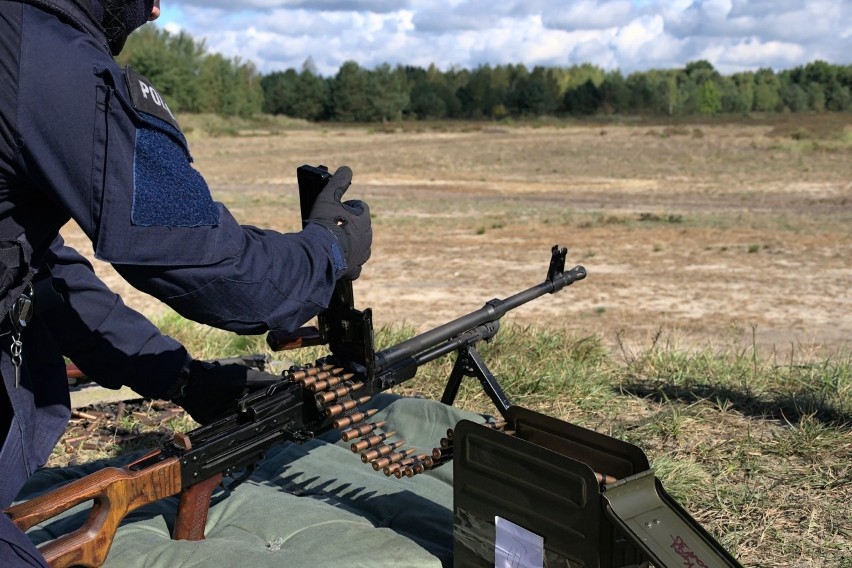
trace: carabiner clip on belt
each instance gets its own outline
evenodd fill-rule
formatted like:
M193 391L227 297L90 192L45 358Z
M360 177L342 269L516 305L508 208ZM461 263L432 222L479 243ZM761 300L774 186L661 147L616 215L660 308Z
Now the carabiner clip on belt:
M34 292L32 283L30 283L14 303L9 312L9 316L12 332L11 334L12 342L10 350L12 363L15 368L15 388L18 388L20 384L20 368L22 364L22 351L23 345L21 337L23 330L29 323L33 314Z

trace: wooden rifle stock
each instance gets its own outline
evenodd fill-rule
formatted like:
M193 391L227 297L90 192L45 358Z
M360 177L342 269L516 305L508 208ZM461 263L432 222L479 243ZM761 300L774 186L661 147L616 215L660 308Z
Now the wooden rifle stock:
M180 463L176 457L168 458L140 471L131 471L133 464L120 468L106 468L31 500L8 509L6 513L20 530L24 531L77 505L92 500L93 504L87 519L82 527L42 546L39 550L49 565L54 568L76 565L95 567L103 565L121 520L129 513L142 506L179 493L181 489ZM138 461L148 459L158 454L158 449Z
M80 528L41 546L39 550L51 567L83 566L96 568L104 563L120 523L125 516L140 507L177 494L181 495L172 538L179 540L203 540L212 492L223 481L221 472L182 491L180 462L178 457L165 457L160 460L152 459L160 455L161 450L156 450L122 468L106 468L21 504L8 508L5 513L19 529L25 532L37 524L50 519L82 503L93 501L87 520ZM186 436L176 435L176 443L189 444ZM145 466L137 470L133 467L146 462Z

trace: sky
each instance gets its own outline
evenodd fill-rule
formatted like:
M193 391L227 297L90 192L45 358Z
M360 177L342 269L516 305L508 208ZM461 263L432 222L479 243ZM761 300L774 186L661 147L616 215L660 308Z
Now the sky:
M353 60L366 69L385 63L427 67L433 63L441 70L503 64L562 66L587 63L628 74L634 71L683 67L687 62L703 59L725 74L768 67L778 71L821 59L836 64L852 64L852 0L379 0L161 0L162 15L157 25L172 32L185 31L198 40L203 38L209 51L254 62L262 73L302 68L309 57L316 71L325 76L334 75L344 61Z

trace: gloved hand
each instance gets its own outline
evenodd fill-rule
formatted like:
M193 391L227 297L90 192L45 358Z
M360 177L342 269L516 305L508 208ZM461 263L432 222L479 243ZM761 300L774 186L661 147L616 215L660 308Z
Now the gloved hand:
M341 198L351 184L352 170L345 165L336 171L316 200L311 210L308 221L325 227L334 234L343 250L344 260L346 267L340 276L353 280L359 277L363 264L369 259L371 252L372 232L369 208L365 202L358 200L351 200L341 203Z
M235 409L235 401L252 391L267 387L281 380L281 377L239 364L220 364L216 362L201 361L192 359L185 365L174 388L168 395L171 400L185 409L193 419L203 425L214 421L226 413Z

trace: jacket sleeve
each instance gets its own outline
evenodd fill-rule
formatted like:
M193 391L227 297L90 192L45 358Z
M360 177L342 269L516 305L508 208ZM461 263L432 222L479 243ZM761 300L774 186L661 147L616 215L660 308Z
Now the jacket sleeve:
M147 80L128 69L120 69L99 45L80 37L63 37L80 32L64 26L25 35L24 68L47 70L22 74L19 113L28 120L19 122L21 176L75 220L92 241L96 257L111 263L133 286L160 299L186 318L239 333L260 333L272 329L293 331L328 305L337 276L345 270L338 240L323 227L310 226L301 232L289 234L240 225L223 205L215 202L203 177L194 169L187 143L163 98Z
M126 385L143 396L155 398L163 397L174 382L188 358L186 350L179 342L163 334L146 318L130 308L98 278L87 260L57 237L51 246L37 284L35 307L39 317L44 321L63 354L68 357L93 380L106 387L117 388Z

